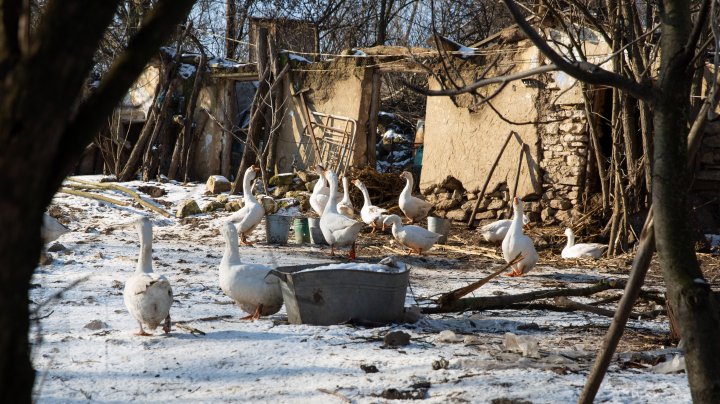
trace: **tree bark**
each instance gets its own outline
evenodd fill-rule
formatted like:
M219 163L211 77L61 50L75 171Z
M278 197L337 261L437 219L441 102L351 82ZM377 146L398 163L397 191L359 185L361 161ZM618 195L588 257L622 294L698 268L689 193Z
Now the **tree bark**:
M185 156L183 181L189 181L188 176L193 154L195 138L195 132L193 126L194 118L198 96L205 77L205 70L207 57L202 45L195 36L189 35L190 39L195 43L199 50L201 55L194 81L190 99L188 103L185 115L183 129L182 127L183 152ZM234 97L234 93L231 95Z
M691 30L690 10L687 3L681 0L663 0L665 11L663 18L661 44L662 50L660 73L657 84L660 91L656 98L653 123L655 132L652 198L655 212L655 235L658 254L666 284L669 301L678 318L680 331L684 337L688 379L693 401L699 403L720 403L720 340L718 334L720 319L709 285L704 279L695 255L688 211L687 148L690 81L691 75L685 49Z
M237 35L237 6L235 0L226 0L226 24L225 57L231 59L235 59L236 53L237 43L235 39Z
M252 118L249 124L243 155L231 192L236 193L239 191L244 172L248 167L256 162L257 158L257 145L262 134L266 106L264 100L265 96L269 90L269 86L268 82L270 74L267 51L268 31L266 27L259 27L257 35L257 41L256 45L259 80L259 86L254 101Z
M75 166L85 147L92 139L152 55L189 11L194 2L190 0L159 0L136 36L103 79L97 91L81 102L83 84L89 74L100 40L111 22L119 1L90 1L47 1L36 26L28 50L22 54L16 51L18 38L7 34L18 26L16 16L6 11L18 1L0 2L0 120L0 182L6 187L0 194L0 277L0 399L4 402L30 402L35 374L30 361L28 292L30 280L38 261L41 246L39 230L44 210L66 175ZM52 66L62 77L48 73L48 66Z

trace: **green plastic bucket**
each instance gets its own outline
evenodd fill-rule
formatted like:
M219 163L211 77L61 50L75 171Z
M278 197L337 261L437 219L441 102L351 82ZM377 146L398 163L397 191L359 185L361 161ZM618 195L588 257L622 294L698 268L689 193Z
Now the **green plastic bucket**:
M299 244L308 243L310 242L310 233L308 219L309 218L304 217L300 218L295 218L293 224L293 228L294 232L295 242Z

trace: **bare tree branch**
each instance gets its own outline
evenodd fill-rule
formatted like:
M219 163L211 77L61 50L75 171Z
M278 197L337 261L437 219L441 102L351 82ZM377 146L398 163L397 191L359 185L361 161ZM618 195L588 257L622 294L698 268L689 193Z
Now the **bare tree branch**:
M402 81L405 85L412 90L428 96L446 96L457 95L474 91L478 88L497 83L503 84L511 81L518 80L540 74L558 70L558 66L551 64L509 75L499 76L477 81L471 85L460 88L456 90L429 90L418 86L406 81Z
M710 6L713 0L703 0L701 7L699 11L692 31L685 46L685 49L682 57L686 63L693 58L697 49L697 45L705 26L706 19L710 10Z
M543 54L560 70L579 80L583 81L590 84L610 86L627 92L640 99L651 100L653 96L653 88L648 85L641 84L624 76L613 73L591 63L585 62L570 62L551 48L548 44L530 25L525 19L513 0L502 0L520 28Z
M176 25L186 18L195 0L159 0L144 20L140 30L131 40L126 50L115 61L101 83L99 88L82 103L75 118L68 126L62 137L53 165L55 169L46 189L52 194L82 152L82 145L89 143L95 134L94 129L98 127L101 121L107 117L145 66L147 62L157 51L164 41L175 29Z

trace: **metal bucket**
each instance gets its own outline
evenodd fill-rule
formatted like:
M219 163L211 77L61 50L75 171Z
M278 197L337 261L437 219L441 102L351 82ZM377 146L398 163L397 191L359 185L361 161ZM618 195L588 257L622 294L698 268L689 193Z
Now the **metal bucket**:
M278 244L283 245L287 244L291 218L293 217L278 215L266 215L266 239L268 244Z
M333 269L303 272L285 272L279 268L271 272L281 279L280 283L289 323L294 324L328 325L344 323L350 321L383 324L394 322L399 322L403 319L405 299L409 276L409 270L395 273L376 272L350 269Z
M301 218L295 218L293 224L294 235L296 243L301 244L310 242L310 233L309 229L308 218L303 217Z
M316 218L310 217L312 218L308 218L310 237L313 244L320 245L328 245L322 233L320 226L320 218Z
M428 230L443 235L438 239L437 244L446 244L451 224L451 220L438 217L431 216L427 218L428 224Z

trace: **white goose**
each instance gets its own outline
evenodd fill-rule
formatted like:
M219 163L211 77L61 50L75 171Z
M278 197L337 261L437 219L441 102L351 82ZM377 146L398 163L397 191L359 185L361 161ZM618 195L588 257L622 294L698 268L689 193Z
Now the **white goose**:
M377 226L382 226L387 210L373 205L370 199L369 193L365 185L358 179L351 182L363 193L364 203L360 211L361 218L364 222L372 227L372 234L376 231Z
M510 227L513 219L502 219L493 222L484 226L480 228L480 232L482 236L486 241L491 242L502 242ZM527 225L529 223L529 219L527 215L523 215L523 225Z
M41 228L41 237L43 244L47 244L55 240L65 233L69 232L69 229L62 225L58 220L44 212L43 217L43 222Z
M338 202L336 206L338 211L342 214L349 218L353 218L354 212L354 207L350 199L350 193L348 187L348 180L346 176L343 176L342 180L343 182L343 189L344 193L343 198L340 202Z
M419 198L412 196L412 192L414 181L411 173L405 171L399 175L406 180L406 184L399 197L399 207L407 218L413 223L426 217L433 206L432 204Z
M240 235L240 242L244 245L252 245L246 239L260 222L265 214L265 210L252 193L252 182L255 178L257 172L259 172L259 168L253 165L245 171L243 182L243 196L244 204L243 208L233 214L229 217L229 221L237 224L237 230Z
M318 173L320 177L317 181L313 189L313 191L310 197L310 204L313 210L320 216L321 216L325 208L325 206L329 197L329 190L324 174L325 170L323 166L319 164L314 166L314 170ZM344 198L344 194L339 194L336 198L336 202L341 202Z
M143 330L143 323L153 330L164 320L163 331L169 334L171 325L169 310L173 301L173 295L170 283L165 276L154 273L152 267L152 227L150 221L147 217L141 217L134 222L134 226L137 230L140 237L140 252L135 272L126 282L123 295L125 305L130 313L138 322L140 329L136 335L146 336L150 335Z
M337 247L344 247L351 246L349 257L355 260L355 243L358 235L364 225L362 222L358 222L343 215L338 212L336 204L331 203L327 203L320 219L320 227L326 241L331 247L331 255L334 255L334 249ZM334 200L337 194L337 178L335 174L331 169L325 172L326 177L330 184L330 200Z
M383 225L392 224L392 233L395 239L402 245L408 248L419 255L428 250L437 242L441 235L430 231L422 227L413 225L403 225L400 217L394 214L386 217L383 222Z
M246 312L251 314L241 319L256 319L260 317L277 313L283 305L283 299L278 278L273 276L266 277L272 268L259 264L241 264L238 247L238 235L234 226L230 221L221 226L221 232L225 240L225 250L219 268L219 284L222 291L236 302Z
M596 243L584 243L574 244L575 239L573 232L570 228L566 228L565 235L567 238L567 243L561 253L561 257L565 259L576 258L586 258L599 259L608 248L608 245Z
M522 255L521 260L512 266L512 272L507 276L521 276L531 270L536 264L539 258L534 246L532 239L523 233L522 223L523 211L522 201L516 196L513 201L514 216L510 227L502 243L502 250L505 261L509 263L513 260L520 254Z

